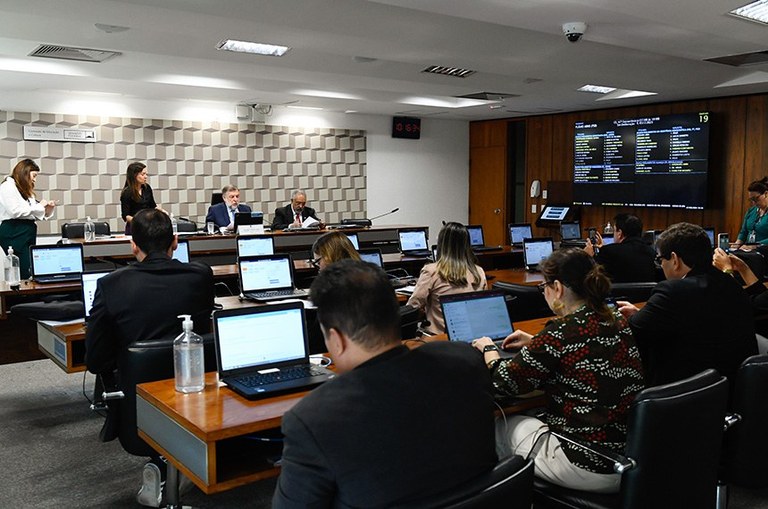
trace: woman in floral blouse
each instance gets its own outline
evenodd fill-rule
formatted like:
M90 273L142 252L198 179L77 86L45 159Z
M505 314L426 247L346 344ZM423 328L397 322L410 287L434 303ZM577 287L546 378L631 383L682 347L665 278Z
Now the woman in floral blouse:
M584 442L596 444L623 453L626 437L626 418L630 403L644 386L640 357L627 322L620 314L605 304L611 283L601 268L581 249L567 249L555 252L540 266L546 282L538 286L556 317L534 336L518 330L505 339L504 348L523 348L515 358L502 360L490 338L480 338L472 344L482 352L491 372L495 390L499 395L515 395L541 388L546 394L546 413L543 420L521 415L497 421L497 445L500 458L516 453L526 457L533 450L536 476L565 487L606 493L619 491L620 476L612 472L612 466L591 453L548 434L549 429L568 434Z

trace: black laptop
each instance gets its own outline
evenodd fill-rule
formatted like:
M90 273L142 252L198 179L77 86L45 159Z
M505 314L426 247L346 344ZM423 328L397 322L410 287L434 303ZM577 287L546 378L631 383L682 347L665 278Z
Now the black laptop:
M238 260L239 276L242 296L247 299L261 301L269 301L293 298L302 298L307 296L307 290L295 289L293 271L293 262L289 254L268 255L245 257Z
M484 291L442 295L440 301L445 321L445 327L449 340L470 343L475 339L486 336L493 340L500 349L504 339L514 331L508 311L504 291L491 290ZM504 357L513 356L511 352L502 350L500 354Z
M561 243L561 247L586 247L586 239L583 239L581 235L580 222L562 222L560 225Z
M553 239L550 237L542 237L538 238L529 238L523 240L523 247L524 263L527 270L536 271L538 270L538 265L545 259L552 254L554 247Z
M510 243L512 246L521 247L524 238L533 238L531 223L519 223L517 224L509 224L508 227L509 231Z
M84 266L82 244L74 244L50 245L34 245L30 247L31 269L34 281L40 283L56 283L66 281L79 281Z
M263 225L263 212L255 212L236 212L234 219L234 226L236 232L240 230L240 226L249 225Z
M262 398L288 392L296 392L314 387L334 377L334 373L328 369L310 364L307 329L303 303L291 302L216 311L213 315L215 344L219 379L236 392L249 399Z
M98 271L94 272L85 272L81 274L81 284L83 308L83 314L86 324L89 318L97 286L97 281L102 277L110 273L112 271Z
M274 239L272 235L241 235L237 237L237 255L238 259L251 256L270 255L274 254Z
M488 251L501 250L503 246L486 246L484 242L484 234L482 225L466 225L469 235L471 249L475 252L483 252Z
M381 251L379 248L370 248L368 249L362 249L357 251L362 261L374 264L383 269L383 259Z
M427 238L427 234L425 229L400 229L398 232L399 244L400 250L403 256L418 257L430 257L432 253L429 246Z

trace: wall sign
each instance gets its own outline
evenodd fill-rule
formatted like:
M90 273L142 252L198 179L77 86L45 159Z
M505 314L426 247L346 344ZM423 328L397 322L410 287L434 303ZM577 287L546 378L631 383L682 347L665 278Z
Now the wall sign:
M23 140L50 141L62 141L77 142L92 143L96 141L96 133L94 129L66 128L61 128L49 126L42 126L27 125L23 126Z

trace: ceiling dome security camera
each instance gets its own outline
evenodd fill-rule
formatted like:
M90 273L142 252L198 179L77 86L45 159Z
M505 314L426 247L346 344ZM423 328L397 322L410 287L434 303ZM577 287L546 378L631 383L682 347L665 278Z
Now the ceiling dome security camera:
M587 24L583 22L570 22L562 24L562 28L563 32L569 42L574 43L578 42L581 39L587 28Z

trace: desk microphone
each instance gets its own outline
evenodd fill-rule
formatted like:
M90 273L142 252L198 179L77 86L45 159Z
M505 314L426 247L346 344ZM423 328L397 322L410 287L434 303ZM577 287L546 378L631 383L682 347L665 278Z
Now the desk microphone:
M340 223L347 225L355 225L359 227L368 227L372 226L372 221L379 218L392 214L399 211L399 207L388 212L381 214L369 219L343 219Z
M399 211L399 207L397 207L388 212L381 214L369 219L371 221L375 220L380 218L394 213L398 211Z

